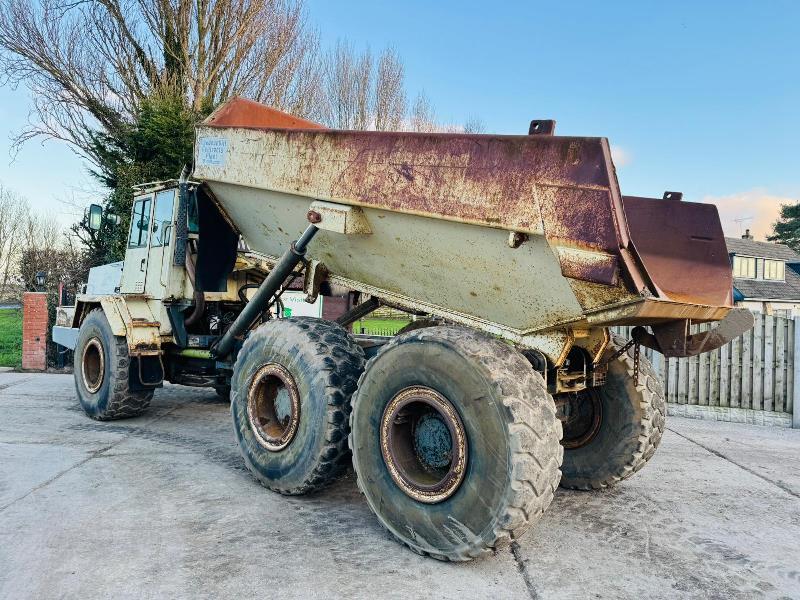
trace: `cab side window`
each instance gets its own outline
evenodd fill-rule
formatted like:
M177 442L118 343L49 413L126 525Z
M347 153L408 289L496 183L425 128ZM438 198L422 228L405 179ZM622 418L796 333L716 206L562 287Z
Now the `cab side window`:
M144 197L135 201L131 219L131 223L128 244L129 248L147 247L149 230L151 197Z
M154 213L153 218L153 237L151 247L165 246L169 245L173 221L173 212L175 193L174 189L160 191L156 196Z

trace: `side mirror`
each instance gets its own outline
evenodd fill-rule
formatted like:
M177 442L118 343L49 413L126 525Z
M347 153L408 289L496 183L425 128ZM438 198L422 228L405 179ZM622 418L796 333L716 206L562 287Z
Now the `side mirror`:
M101 227L103 210L101 206L96 204L91 204L88 210L87 217L87 224L90 230L95 231L99 231Z
M111 213L103 214L103 208L97 204L91 204L88 209L86 215L86 221L90 230L95 231L99 231L102 225L103 220L112 225L115 226L120 224L121 220L119 216Z

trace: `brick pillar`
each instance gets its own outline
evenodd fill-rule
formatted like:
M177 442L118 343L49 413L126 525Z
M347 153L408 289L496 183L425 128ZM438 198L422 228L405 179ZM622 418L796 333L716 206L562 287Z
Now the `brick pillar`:
M23 331L22 368L28 370L46 370L46 356L48 321L47 293L42 292L25 292L23 299Z

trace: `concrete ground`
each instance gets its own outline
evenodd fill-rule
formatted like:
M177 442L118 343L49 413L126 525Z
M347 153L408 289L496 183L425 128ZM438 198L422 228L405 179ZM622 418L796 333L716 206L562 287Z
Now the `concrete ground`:
M71 376L0 373L0 598L196 598L219 597L323 598L800 598L800 431L671 418L660 450L645 470L613 490L600 493L559 492L546 515L520 542L488 559L465 564L447 564L421 558L389 539L373 517L350 476L316 496L288 498L266 491L245 471L232 435L228 406L218 402L213 392L173 386L158 391L146 417L111 423L95 423L84 416L76 401Z

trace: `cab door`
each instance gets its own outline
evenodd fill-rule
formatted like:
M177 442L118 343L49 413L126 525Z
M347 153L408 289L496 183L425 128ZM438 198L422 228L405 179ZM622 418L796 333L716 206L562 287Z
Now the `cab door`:
M159 191L155 195L150 240L150 247L145 288L145 293L152 298L162 299L167 296L170 281L172 248L174 235L174 216L176 205L176 188Z
M136 294L143 294L145 290L145 285L148 267L149 239L153 194L135 198L131 219L128 242L125 257L120 288L121 293Z

